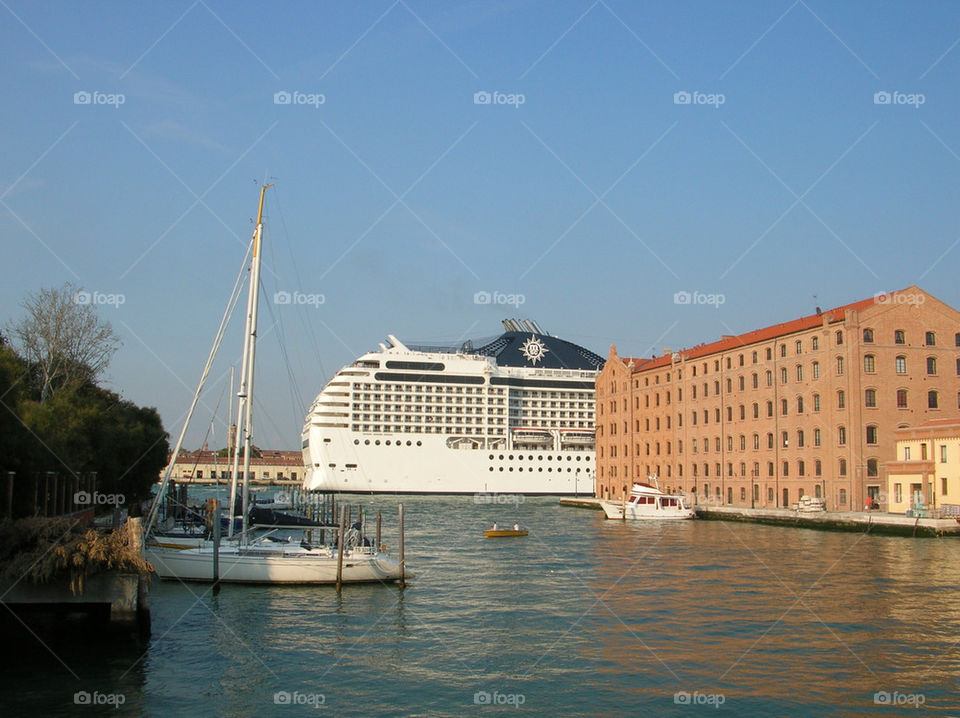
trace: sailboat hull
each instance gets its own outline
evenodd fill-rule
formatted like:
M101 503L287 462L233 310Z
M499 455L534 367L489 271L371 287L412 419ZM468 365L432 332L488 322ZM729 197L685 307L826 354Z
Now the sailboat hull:
M318 549L290 550L236 549L231 547L221 549L219 557L219 579L221 583L274 584L334 584L337 579L338 557L336 552ZM146 553L160 579L208 582L213 581L213 552L211 548L181 549L149 548ZM360 549L346 552L343 558L342 583L385 582L398 580L402 577L399 565L386 554ZM406 578L412 577L408 571Z

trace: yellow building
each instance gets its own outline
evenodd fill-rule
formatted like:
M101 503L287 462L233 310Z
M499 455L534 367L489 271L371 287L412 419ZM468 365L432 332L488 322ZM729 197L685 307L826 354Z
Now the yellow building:
M920 515L936 514L960 516L960 416L951 418L931 420L914 427L901 428L895 431L897 460L885 463L887 477L887 508L891 513L924 512Z

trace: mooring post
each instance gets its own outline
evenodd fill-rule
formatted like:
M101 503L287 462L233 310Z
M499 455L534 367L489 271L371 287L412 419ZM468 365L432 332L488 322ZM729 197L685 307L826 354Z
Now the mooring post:
M217 587L219 583L219 549L220 545L221 531L218 500L215 497L208 500L210 504L210 514L212 517L213 549L213 579L214 587Z
M401 588L405 587L405 567L404 544L404 526L403 505L401 502L398 507L399 531L399 560L400 574L399 585Z
M339 593L341 589L342 579L344 544L344 535L346 515L346 507L341 507L337 546L338 552L338 559L336 583L336 589Z
M626 492L627 491L623 490L622 495L622 520L625 521L626 519L626 503L627 497Z
M15 475L15 471L7 471L7 518L12 520L13 514L13 488Z

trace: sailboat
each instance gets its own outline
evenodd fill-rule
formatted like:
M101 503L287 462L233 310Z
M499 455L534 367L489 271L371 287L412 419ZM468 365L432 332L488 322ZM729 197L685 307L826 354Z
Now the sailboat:
M175 548L148 541L146 554L160 578L191 581L275 584L311 584L401 581L412 576L378 546L372 546L355 531L344 532L341 520L340 534L343 538L334 546L314 545L305 539L298 544L250 539L248 521L250 507L248 486L253 426L252 416L263 225L262 218L265 192L272 184L261 187L255 229L251 240L248 296L238 401L237 425L243 427L236 437L230 495L231 514L238 503L242 503L240 535L222 546L217 537L212 542L204 541L193 548ZM236 283L168 467L160 486L158 497L163 495L173 470L173 460L179 454L188 425L208 376L234 306L240 295L242 272ZM148 516L148 531L155 525L160 501L156 500ZM242 476L242 501L236 501L238 475ZM228 538L234 538L234 516L228 524ZM243 459L242 474L239 474L241 455Z

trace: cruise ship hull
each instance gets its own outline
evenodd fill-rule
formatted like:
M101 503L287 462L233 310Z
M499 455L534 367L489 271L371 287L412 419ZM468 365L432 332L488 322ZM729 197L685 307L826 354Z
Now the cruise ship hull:
M372 436L357 437L347 430L334 430L329 442L321 442L308 473L305 486L309 489L346 492L432 494L502 494L592 495L594 491L594 453L590 451L568 451L524 449L515 448L511 450L457 449L448 448L443 436Z

